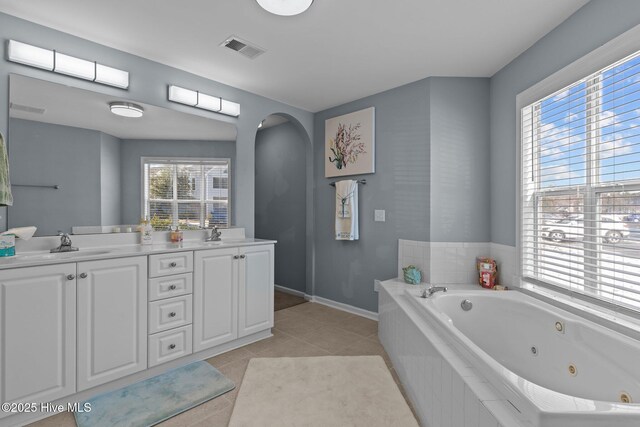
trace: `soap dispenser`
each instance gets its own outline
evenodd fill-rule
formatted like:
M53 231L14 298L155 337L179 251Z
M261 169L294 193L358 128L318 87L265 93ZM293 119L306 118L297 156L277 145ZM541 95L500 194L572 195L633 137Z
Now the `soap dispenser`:
M142 219L140 224L141 244L144 245L149 245L153 244L153 227L150 222L146 219Z

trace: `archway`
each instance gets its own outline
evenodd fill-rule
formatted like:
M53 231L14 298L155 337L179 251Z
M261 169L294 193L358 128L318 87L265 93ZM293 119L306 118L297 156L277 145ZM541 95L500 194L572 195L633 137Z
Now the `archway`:
M312 150L310 138L300 123L294 118L285 114L277 113L265 117L257 126L255 149L255 237L260 238L277 240L275 262L275 279L276 289L286 291L299 296L312 295L312 271L313 207L312 187L313 173Z

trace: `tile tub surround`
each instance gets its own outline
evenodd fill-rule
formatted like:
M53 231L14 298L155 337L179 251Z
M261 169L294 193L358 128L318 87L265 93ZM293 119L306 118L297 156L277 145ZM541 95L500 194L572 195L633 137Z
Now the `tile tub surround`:
M426 277L422 279L428 283L447 284L477 283L477 272L475 266L475 260L477 256L489 256L495 258L498 262L500 283L506 285L513 285L516 272L516 247L487 242L427 242L399 239L398 250L398 277L402 277L402 267L409 265L414 265L424 272Z
M380 317L379 330L380 341L387 352L422 424L427 427L524 427L532 425L520 418L520 414L464 359L457 354L434 329L411 308L409 301L404 300L403 293L408 286L396 280L390 280L383 283L379 296Z
M275 313L275 326L272 337L219 355L207 361L238 385L241 384L249 359L256 357L306 357L330 355L379 355L383 357L394 379L406 398L402 385L388 357L377 336L378 322L311 302L282 310ZM193 427L227 426L238 392L237 388L229 393L204 403L157 425L161 427ZM76 427L73 415L69 413L62 413L32 424L31 427Z

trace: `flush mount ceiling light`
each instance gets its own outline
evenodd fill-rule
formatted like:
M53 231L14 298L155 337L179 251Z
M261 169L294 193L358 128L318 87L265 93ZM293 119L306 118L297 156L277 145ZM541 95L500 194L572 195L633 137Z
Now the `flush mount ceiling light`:
M264 9L273 14L284 16L292 16L300 14L306 11L310 7L314 0L257 0L258 4Z
M8 40L8 59L13 62L22 64L103 84L125 89L129 88L129 72L99 64L94 61L90 61L63 54L54 50L45 49L12 40Z
M133 103L123 102L113 102L109 104L111 112L116 115L126 117L133 118L137 118L142 117L144 113L144 109L139 105Z
M238 117L240 113L240 104L217 97L205 94L201 92L183 88L173 85L169 85L168 90L168 98L170 101L179 103L206 110L231 116Z

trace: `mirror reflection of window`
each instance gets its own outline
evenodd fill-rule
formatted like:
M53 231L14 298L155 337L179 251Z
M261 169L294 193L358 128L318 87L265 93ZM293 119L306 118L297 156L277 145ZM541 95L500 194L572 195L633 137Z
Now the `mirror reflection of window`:
M165 230L171 227L176 227L183 230L206 228L214 226L229 228L229 197L230 193L229 182L230 159L189 159L175 160L163 158L145 158L143 187L145 217L149 219L155 230Z

